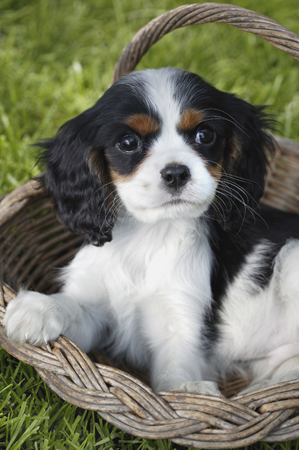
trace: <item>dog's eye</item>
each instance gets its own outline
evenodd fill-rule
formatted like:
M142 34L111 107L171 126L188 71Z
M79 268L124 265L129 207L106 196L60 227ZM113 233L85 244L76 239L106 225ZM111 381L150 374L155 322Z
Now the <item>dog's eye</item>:
M124 152L132 152L138 149L140 145L140 142L135 136L131 135L126 135L128 136L124 136L117 144L121 151L122 150Z
M196 143L201 144L211 144L214 142L216 135L214 131L210 128L205 126L197 131L195 139Z

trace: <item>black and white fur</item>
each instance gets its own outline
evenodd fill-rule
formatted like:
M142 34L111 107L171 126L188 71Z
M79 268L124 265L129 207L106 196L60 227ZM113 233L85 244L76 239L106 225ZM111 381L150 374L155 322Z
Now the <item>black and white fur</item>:
M53 340L63 333L87 352L95 348L106 348L116 358L124 358L134 365L150 371L152 387L157 391L176 390L220 395L215 380L232 368L249 368L253 373L253 381L249 389L299 377L299 218L295 215L257 206L263 191L268 155L273 152L273 141L264 129L272 126L263 109L254 107L232 95L218 91L196 75L179 70L169 68L131 73L115 83L93 107L65 124L55 138L44 143L47 168L43 182L62 223L71 231L86 234L86 243L61 274L62 292L49 296L24 290L9 304L4 321L7 335L14 340L38 345Z

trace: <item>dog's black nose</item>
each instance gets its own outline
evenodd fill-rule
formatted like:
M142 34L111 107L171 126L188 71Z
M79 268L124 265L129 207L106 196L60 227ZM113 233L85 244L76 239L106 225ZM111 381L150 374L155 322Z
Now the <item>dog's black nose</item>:
M160 172L162 177L165 182L166 185L171 188L177 189L187 183L191 177L190 171L188 167L184 165L176 164L169 164Z

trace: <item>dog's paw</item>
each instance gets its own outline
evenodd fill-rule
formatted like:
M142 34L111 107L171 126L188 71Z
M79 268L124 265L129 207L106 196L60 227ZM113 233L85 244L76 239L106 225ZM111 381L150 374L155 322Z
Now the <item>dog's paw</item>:
M27 342L34 345L40 345L56 339L62 333L64 322L64 314L57 301L50 297L36 292L26 291L20 291L17 297L9 303L3 322L4 327L8 338L20 344Z
M176 384L170 387L169 390L171 391L182 392L197 393L207 395L215 396L219 397L223 397L223 396L219 390L217 383L210 381L188 381L182 383Z

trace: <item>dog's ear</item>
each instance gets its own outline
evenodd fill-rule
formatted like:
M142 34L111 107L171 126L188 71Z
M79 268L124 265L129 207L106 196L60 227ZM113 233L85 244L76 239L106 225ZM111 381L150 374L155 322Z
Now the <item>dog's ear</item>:
M244 221L247 214L253 216L259 207L258 203L262 196L264 191L265 178L268 167L268 159L274 152L274 141L272 137L266 130L269 129L274 130L276 123L270 116L266 114L264 107L255 107L231 95L230 102L230 119L232 127L232 133L227 146L227 150L223 164L224 172L220 183L221 200L225 202L224 227L231 229L235 227L240 229L240 221Z
M105 157L104 148L100 148L99 144L95 145L97 129L95 118L91 108L62 126L55 138L44 141L38 144L45 149L42 159L46 165L46 170L41 180L48 195L52 198L54 207L61 222L67 229L75 233L85 234L87 242L99 246L112 239L111 232L116 218L111 206L113 199L113 188Z

